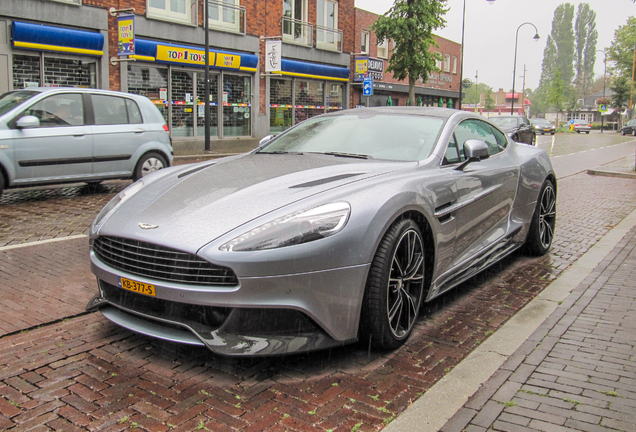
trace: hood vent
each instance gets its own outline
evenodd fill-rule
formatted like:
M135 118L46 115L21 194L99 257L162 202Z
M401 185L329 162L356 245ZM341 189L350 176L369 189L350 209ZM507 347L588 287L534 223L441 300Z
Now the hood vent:
M289 188L304 188L317 186L328 183L341 180L352 177L359 176L365 173L353 173L351 174L344 174L313 181L292 186Z

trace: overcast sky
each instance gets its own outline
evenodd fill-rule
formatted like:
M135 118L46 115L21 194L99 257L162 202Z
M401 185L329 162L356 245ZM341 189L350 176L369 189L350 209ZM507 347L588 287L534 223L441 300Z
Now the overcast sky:
M543 54L546 45L547 37L550 33L555 10L558 5L569 2L575 6L575 18L579 3L588 3L596 13L596 24L598 32L597 49L602 50L611 45L615 31L618 27L627 23L627 17L636 15L636 5L630 0L497 0L490 2L483 0L466 0L466 14L464 44L464 77L474 81L478 70L478 82L488 84L496 91L500 88L509 91L512 87L513 69L515 45L515 35L518 27L525 22L530 22L536 26L541 39L536 43L533 39L535 32L531 25L524 25L519 30L517 49L517 77L515 83L515 91L521 91L523 84L523 71L526 66L526 87L535 89L539 84ZM461 44L462 30L462 12L464 0L448 0L447 5L450 9L445 17L447 21L446 28L436 31L438 35ZM356 7L380 14L387 12L393 4L393 0L355 0ZM603 76L603 53L597 53L595 69L597 76Z

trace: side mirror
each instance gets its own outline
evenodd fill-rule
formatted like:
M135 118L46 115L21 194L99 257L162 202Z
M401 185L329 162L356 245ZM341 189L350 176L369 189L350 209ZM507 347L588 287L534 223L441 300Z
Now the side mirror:
M455 168L457 170L463 170L469 163L473 162L477 162L481 160L489 158L489 149L488 145L484 142L479 140L472 139L466 141L463 146L466 159L462 164Z
M40 122L38 118L34 116L22 116L16 123L16 128L21 129L36 128L40 126Z
M268 143L271 139L275 137L276 135L271 134L266 136L259 141L259 148L263 147L264 145Z

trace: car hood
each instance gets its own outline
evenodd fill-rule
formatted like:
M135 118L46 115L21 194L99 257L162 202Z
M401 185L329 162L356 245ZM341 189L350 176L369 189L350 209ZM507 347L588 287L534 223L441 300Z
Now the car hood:
M187 169L178 170L149 184L125 202L108 218L100 229L99 234L129 238L160 244L187 252L194 253L203 246L229 231L270 212L313 195L372 177L415 166L417 162L403 162L364 160L316 154L302 155L251 154L191 166ZM142 229L139 224L148 224L154 228Z

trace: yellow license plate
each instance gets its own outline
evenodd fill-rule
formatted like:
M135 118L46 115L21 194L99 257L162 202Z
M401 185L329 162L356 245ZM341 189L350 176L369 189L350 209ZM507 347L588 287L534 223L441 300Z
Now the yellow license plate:
M147 284L132 280L121 277L120 280L120 284L122 288L132 291L152 296L156 296L155 289L155 285Z
M544 129L544 131L549 132L550 132L551 129Z

